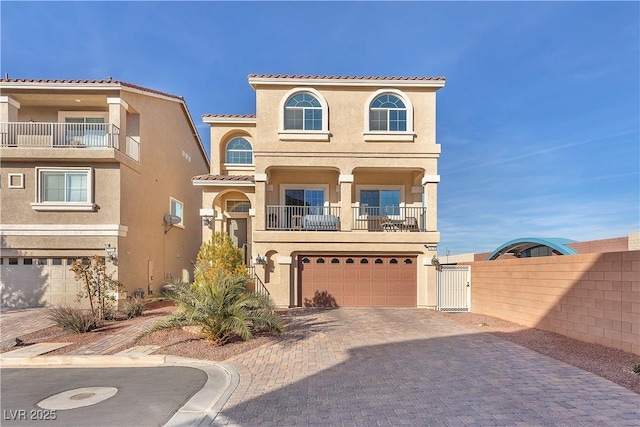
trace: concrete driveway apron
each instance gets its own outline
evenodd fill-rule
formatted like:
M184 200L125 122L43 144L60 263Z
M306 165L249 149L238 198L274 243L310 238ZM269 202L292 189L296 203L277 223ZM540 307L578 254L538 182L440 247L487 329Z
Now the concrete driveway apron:
M219 425L423 425L640 425L640 396L598 376L506 341L452 322L435 313L420 309L336 309L315 311L301 310L296 312L289 337L275 344L258 348L228 360L240 372L240 384L214 422Z

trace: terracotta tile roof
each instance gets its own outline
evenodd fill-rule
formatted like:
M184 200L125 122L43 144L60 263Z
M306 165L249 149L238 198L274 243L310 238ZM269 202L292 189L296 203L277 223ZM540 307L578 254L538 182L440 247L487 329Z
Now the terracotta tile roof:
M264 74L250 74L247 78L261 78L284 79L318 79L341 80L378 80L391 81L395 80L414 81L445 81L445 77L405 77L399 76L400 77L391 76L393 77L383 76L338 76L330 75L332 76L322 75L324 76L316 75L298 75Z
M256 115L248 114L205 114L201 117L206 118L204 117L215 118L256 118Z
M112 84L115 86L123 86L139 90L161 95L181 100L185 100L183 97L133 84L124 81L114 80L110 78L106 80L72 80L50 79L29 79L1 78L0 83L23 83L66 84L88 85L95 84Z
M218 181L239 182L254 182L254 175L215 175L205 174L203 175L199 175L192 178L192 181Z

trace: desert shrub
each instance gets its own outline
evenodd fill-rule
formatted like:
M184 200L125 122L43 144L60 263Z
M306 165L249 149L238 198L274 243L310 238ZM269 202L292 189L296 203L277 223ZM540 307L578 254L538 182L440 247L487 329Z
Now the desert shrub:
M190 326L201 326L203 336L218 345L224 345L233 337L237 336L246 341L252 338L255 331L268 331L279 335L284 329L282 319L274 312L272 303L268 298L253 292L247 291L246 287L248 278L244 275L231 275L219 272L211 281L200 281L192 284L184 283L176 283L167 285L164 292L156 298L173 301L176 305L176 312L168 317L161 320L144 332L142 336L155 331Z
M104 259L94 255L86 266L81 260L77 260L72 264L71 269L75 274L75 280L83 282L82 290L77 294L78 300L88 297L91 310L95 318L99 321L103 321L109 317L109 312L115 304L117 294L122 288L122 284L113 277L113 273L108 273Z
M211 283L221 272L228 275L241 276L248 276L247 268L244 264L241 250L235 247L231 239L227 233L217 232L212 235L211 240L202 244L197 257L194 272L194 281L197 283Z
M67 306L57 306L49 309L49 316L56 324L56 325L64 330L79 334L81 333L85 333L98 328L101 326L101 322L97 319L91 311Z
M639 374L640 374L640 364L635 364L632 369L634 373Z
M145 304L143 299L139 297L134 298L125 300L122 304L121 311L126 317L127 319L131 319L135 317L141 316L145 309Z

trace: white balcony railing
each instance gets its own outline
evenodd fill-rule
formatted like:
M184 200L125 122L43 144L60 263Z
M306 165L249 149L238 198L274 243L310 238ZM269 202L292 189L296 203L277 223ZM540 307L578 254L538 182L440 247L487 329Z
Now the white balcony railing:
M112 148L119 149L119 127L109 123L53 123L19 122L11 122L7 123L0 123L0 146L5 147L54 147L91 148Z
M361 206L353 208L353 230L382 231L388 232L403 231L427 231L426 226L426 208L418 207L384 206L386 207Z
M318 206L304 206L276 205L274 206L266 206L266 230L289 230L312 231L340 231L340 207Z

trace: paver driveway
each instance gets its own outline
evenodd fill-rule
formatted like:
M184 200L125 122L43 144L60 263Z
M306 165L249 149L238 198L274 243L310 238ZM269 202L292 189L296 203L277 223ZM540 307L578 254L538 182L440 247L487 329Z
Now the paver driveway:
M433 312L419 309L338 309L317 311L303 310L295 312L290 337L278 343L258 348L228 361L240 371L241 383L216 420L217 424L260 425L502 425L638 425L640 421L640 396L602 378L488 334L483 334L448 320Z

